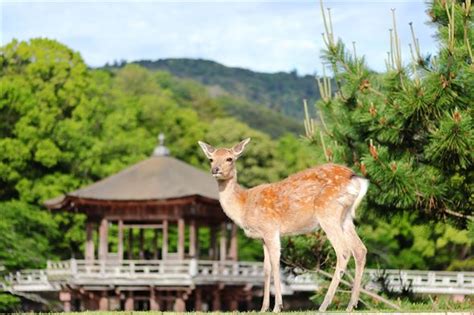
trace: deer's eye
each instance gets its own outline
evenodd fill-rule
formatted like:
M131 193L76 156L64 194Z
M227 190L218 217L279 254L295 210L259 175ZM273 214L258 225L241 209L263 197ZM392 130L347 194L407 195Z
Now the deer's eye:
M213 161L212 157L211 159L208 160L212 163Z
M227 162L231 162L234 160L231 158L227 158L226 160Z

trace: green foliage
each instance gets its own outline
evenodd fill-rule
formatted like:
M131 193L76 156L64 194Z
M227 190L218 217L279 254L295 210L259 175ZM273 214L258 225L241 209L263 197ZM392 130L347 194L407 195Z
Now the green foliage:
M470 271L470 272L474 271L474 258L468 258L470 259L460 260L453 260L447 269L449 271Z
M303 270L313 270L328 267L328 263L334 261L335 259L332 248L324 234L320 229L319 231L297 236L283 238L282 243L282 251L283 263L288 266L300 268Z
M302 76L298 76L296 72L286 73L282 72L274 73L259 73L239 68L233 68L227 67L212 61L199 59L195 60L191 59L163 59L154 61L146 60L135 62L146 68L154 70L165 70L179 77L189 78L197 81L207 86L218 94L229 94L238 98L243 98L255 104L261 104L268 108L289 116L300 119L304 117L302 103L304 99L313 102L320 98L315 86L314 77L310 75Z
M284 134L290 132L294 134L301 134L303 130L300 122L295 119L272 110L252 103L244 99L240 99L234 96L224 95L216 98L216 102L230 115L246 123L252 128L265 132L274 138L280 137Z
M5 293L0 293L0 312L4 313L8 313L17 312L19 308L20 303L20 299L18 297Z
M239 248L238 255L239 260L246 261L263 261L263 243L259 240L252 239L246 236L243 231L239 228L238 237L238 244Z
M282 177L286 177L294 173L316 165L324 163L324 157L322 152L303 139L295 137L293 134L286 134L278 139L277 148L277 159L281 161L286 165L282 173Z
M359 226L359 233L368 248L368 266L374 268L380 267L396 269L428 269L441 270L458 261L462 261L468 256L473 245L473 240L468 235L468 231L456 228L443 222L428 224L418 219L415 214L404 213L385 220L369 214L364 215L364 223Z
M47 259L53 257L50 245L50 240L58 239L60 235L55 222L50 214L24 202L18 201L8 201L6 202L0 202L0 239L0 261L5 267L8 270L20 268L31 268L44 265Z
M425 150L425 154L430 161L440 167L446 166L456 170L458 165L459 169L466 169L471 166L474 154L472 150L474 142L474 132L472 119L468 111L459 111L456 109L452 114L448 113L440 120L439 127L432 132L430 143Z
M124 64L103 67L115 73L124 68L133 69L133 64L143 72L141 77L135 79L131 86L137 84L142 80L148 80L152 76L156 77L161 88L169 91L168 95L181 107L189 107L196 111L201 119L208 122L215 118L229 116L234 117L247 124L252 128L262 131L276 138L288 132L298 134L302 132L302 126L295 119L277 111L258 104L251 98L246 98L244 94L229 90L225 90L219 85L207 85L207 80L199 80L199 76L196 77L194 71L203 67L213 68L215 64L196 60L197 65L194 65L194 61L186 60L183 64L177 63L180 70L176 72L174 68L170 68L166 66L161 67L161 61L153 62L144 61L131 64ZM232 78L226 78L225 82L239 83ZM148 84L148 92L157 88ZM297 80L302 87L307 80ZM194 79L206 85L202 85L190 79ZM214 71L209 69L203 72L209 73ZM193 67L189 69L185 69L184 65ZM193 73L188 76L184 73ZM177 74L180 78L173 76ZM242 80L243 85L247 83ZM262 90L263 94L268 93ZM139 65L145 68L137 67ZM153 71L144 71L150 69ZM246 71L252 74L254 72Z
M66 47L54 41L43 39L34 39L30 43L14 41L0 49L0 75L0 116L7 124L2 123L0 143L0 185L3 189L0 198L5 199L18 197L23 200L33 202L39 200L41 196L48 197L59 194L67 182L72 187L74 180L72 175L61 172L64 163L69 163L74 156L62 143L61 132L72 118L74 109L79 106L83 106L88 99L88 86L90 82L86 67L79 55ZM55 171L59 172L57 177L47 177Z

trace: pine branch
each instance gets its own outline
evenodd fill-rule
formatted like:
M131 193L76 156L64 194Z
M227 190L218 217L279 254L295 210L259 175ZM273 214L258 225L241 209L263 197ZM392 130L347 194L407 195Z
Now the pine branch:
M470 12L471 10L471 0L466 0L466 2L462 4L462 7L464 11L464 20L463 18L464 24L464 40L472 63L474 61L473 54L468 35L469 25L468 26Z
M449 215L454 216L460 218L467 219L472 221L474 220L474 216L466 215L452 210L448 208L445 208L441 210Z
M423 62L423 60L421 56L421 52L418 38L416 38L412 22L409 23L413 42L413 45L415 49L416 54L416 58L413 59L419 64Z
M454 11L455 1L453 0L449 0L451 1L446 1L445 5L445 9L447 14L448 20L448 49L451 54L452 54L454 50L455 34L455 30ZM451 4L451 13L450 11L449 4Z
M304 111L305 115L304 122L305 134L308 139L311 140L314 138L315 129L314 126L314 121L310 116L308 110L307 102L305 98L304 103Z

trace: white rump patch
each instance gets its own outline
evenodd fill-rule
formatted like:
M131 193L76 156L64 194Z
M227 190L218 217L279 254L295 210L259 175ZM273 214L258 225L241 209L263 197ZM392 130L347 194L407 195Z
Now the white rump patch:
M352 217L354 218L355 216L355 212L357 208L360 204L362 200L367 192L369 185L369 180L359 177L354 177L351 182L356 181L357 181L359 185L359 189L356 189L356 191L353 195L357 195L356 199L351 207L350 212ZM350 187L354 187L355 186L351 184L348 189L349 192Z

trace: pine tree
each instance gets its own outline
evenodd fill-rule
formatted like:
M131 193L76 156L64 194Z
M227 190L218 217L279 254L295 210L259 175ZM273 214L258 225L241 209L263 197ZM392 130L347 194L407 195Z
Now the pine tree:
M367 198L369 208L384 215L406 212L415 212L418 217L431 219L452 218L462 226L472 220L474 200L473 144L474 140L473 120L474 98L474 68L473 59L474 27L473 12L470 0L434 0L429 5L428 12L432 22L437 26L437 38L441 47L436 55L423 55L412 24L409 25L413 41L410 45L411 59L408 63L403 61L394 10L393 15L393 27L389 33L391 43L386 62L387 71L379 74L369 68L364 58L357 55L354 45L351 52L341 40L335 40L332 28L330 10L326 12L321 4L325 28L323 36L326 46L323 56L325 66L330 68L334 78L324 76L317 79L322 98L316 105L321 119L317 122L307 116L305 122L307 137L315 143L322 146L327 160L348 164L371 180L371 186Z

